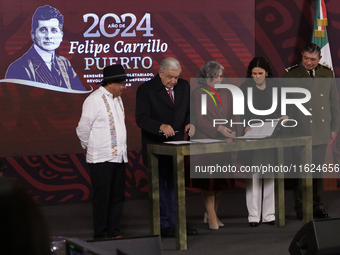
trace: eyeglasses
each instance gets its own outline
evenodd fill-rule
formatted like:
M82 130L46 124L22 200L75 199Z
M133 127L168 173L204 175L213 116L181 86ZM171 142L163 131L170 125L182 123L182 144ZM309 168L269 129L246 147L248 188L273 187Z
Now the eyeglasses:
M120 85L122 86L126 86L126 82L124 81L116 83Z

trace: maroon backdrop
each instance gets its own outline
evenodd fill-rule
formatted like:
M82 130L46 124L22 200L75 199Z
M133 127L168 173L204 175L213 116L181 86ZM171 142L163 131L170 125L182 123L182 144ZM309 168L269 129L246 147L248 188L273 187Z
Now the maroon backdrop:
M311 42L314 20L315 0L293 0L285 1L263 0L256 0L255 7L255 39L256 37L255 48L256 56L264 56L270 61L274 68L274 76L278 77L282 77L285 68L296 64L301 61L301 54L302 50L307 43ZM338 79L340 76L340 1L336 0L325 0L328 22L327 30L335 75ZM333 155L327 155L326 158L333 159L335 164L340 164L340 139L338 135L329 146L333 149L327 152ZM340 91L340 84L338 84L338 95ZM337 185L340 186L340 181Z
M103 1L99 4L93 1L44 1L40 0L22 1L9 1L1 0L0 25L1 36L0 41L0 79L4 78L8 65L25 53L32 44L30 36L31 19L35 9L48 3L61 11L65 20L63 41L56 53L68 58L84 85L88 90L97 88L96 79L89 78L85 75L99 75L109 58L114 59L118 63L123 62L128 73L134 74L141 79L149 78L157 73L160 61L165 57L173 56L179 59L183 68L182 76L187 79L196 76L201 65L206 61L214 59L225 65L227 77L245 77L248 63L255 56L265 56L273 64L275 76L281 77L285 68L298 62L301 50L305 44L311 40L315 1L303 0L276 1L272 0L242 0L184 1L176 0L171 2L157 1ZM89 200L91 194L90 183L84 153L76 136L75 129L80 117L82 104L87 95L63 93L10 83L0 83L0 156L7 167L5 175L20 182L29 188L37 201L43 204L70 203ZM128 133L129 162L126 168L128 178L126 196L134 198L145 197L148 190L146 172L141 160L140 145L140 131L134 122L135 93L142 80L134 80L123 95ZM340 23L340 2L336 0L325 0L329 19L328 34L336 76L340 76L340 39L339 35ZM122 45L152 42L161 44L166 43L166 51L153 52L145 50L141 52L120 52ZM74 47L71 51L71 42L77 42L85 45L87 40L89 44L110 44L109 52L95 55L91 53L79 53ZM136 28L148 12L150 16L150 37L143 36L147 31ZM121 23L117 23L113 18L108 18L104 24L104 31L100 30L95 18L99 20L107 13L116 14ZM117 35L110 38L103 36L103 31L111 34L116 31L113 26L119 24L125 25ZM339 139L332 143L334 159L339 162ZM122 32L132 24L128 32L136 31L136 35L131 37L122 37ZM94 33L97 29L101 33L100 37L85 37L86 32ZM83 15L92 13L85 23ZM99 62L87 67L91 60ZM124 23L121 17L128 13ZM137 19L133 24L132 13ZM142 28L146 26L145 20L141 23ZM145 59L144 65L138 59Z
M32 15L39 6L49 4L58 9L64 16L63 41L56 54L67 57L87 90L97 89L96 81L100 78L91 78L102 73L102 69L111 60L123 64L127 72L139 78L130 83L122 97L126 111L126 121L128 132L129 163L126 170L128 176L126 196L133 197L145 196L147 190L147 182L145 170L140 158L140 131L134 121L135 92L144 79L150 78L157 73L160 61L166 57L173 56L179 59L183 68L182 77L189 79L196 76L201 65L208 60L216 60L225 66L227 77L245 77L246 67L253 56L255 47L254 16L254 1L247 0L211 1L184 1L176 0L171 2L157 1L101 1L100 4L93 1L9 1L1 0L0 25L1 36L0 41L0 79L4 78L8 66L15 60L22 56L32 45L30 33ZM7 166L6 175L21 182L29 188L38 202L50 204L65 202L87 201L90 196L90 183L87 166L75 130L80 117L82 104L87 95L63 93L34 87L6 82L0 82L0 156ZM108 51L94 54L89 47L87 53L79 48L79 44L88 47L109 44ZM141 51L133 50L133 44L149 44ZM93 35L98 31L99 37ZM147 24L148 17L151 23Z
M256 37L255 50L257 56L261 55L269 59L273 66L277 77L282 77L284 69L301 61L301 52L304 46L311 41L313 29L314 17L315 0L291 0L285 1L263 0L256 0L255 13L255 31ZM328 18L328 22L327 31L332 55L333 65L336 77L340 77L340 10L340 1L334 0L325 0L326 7Z

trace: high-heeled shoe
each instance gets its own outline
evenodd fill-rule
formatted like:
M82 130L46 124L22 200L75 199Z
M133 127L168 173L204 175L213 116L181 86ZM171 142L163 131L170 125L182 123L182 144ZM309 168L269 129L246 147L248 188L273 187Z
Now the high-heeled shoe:
M212 230L218 230L219 229L219 225L210 225L209 223L209 229Z
M204 222L206 225L209 221L207 212L205 212L204 215ZM217 217L217 222L219 227L223 227L224 225Z

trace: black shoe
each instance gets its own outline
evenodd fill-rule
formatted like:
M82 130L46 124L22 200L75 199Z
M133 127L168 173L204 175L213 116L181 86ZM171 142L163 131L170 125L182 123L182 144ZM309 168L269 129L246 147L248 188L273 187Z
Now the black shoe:
M257 222L249 222L249 226L252 227L258 227L259 225L259 223Z
M264 224L271 225L275 225L275 220L271 220L273 221L265 222L261 222Z
M162 229L161 230L161 235L162 237L166 237L175 238L175 228L171 227L166 228Z
M297 212L296 215L298 220L303 220L303 213L301 212Z
M199 233L197 229L195 229L187 227L186 229L188 237L189 236L194 235L198 235Z
M323 219L330 218L330 217L327 212L326 212L322 209L319 210L313 213L314 218L319 219Z

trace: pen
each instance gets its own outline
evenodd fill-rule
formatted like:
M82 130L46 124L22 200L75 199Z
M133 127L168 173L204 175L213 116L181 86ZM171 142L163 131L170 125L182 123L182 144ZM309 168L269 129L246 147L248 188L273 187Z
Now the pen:
M175 132L174 130L174 133L178 133L179 131L180 130L176 130ZM164 132L162 135L165 136ZM159 132L161 132L160 130Z

